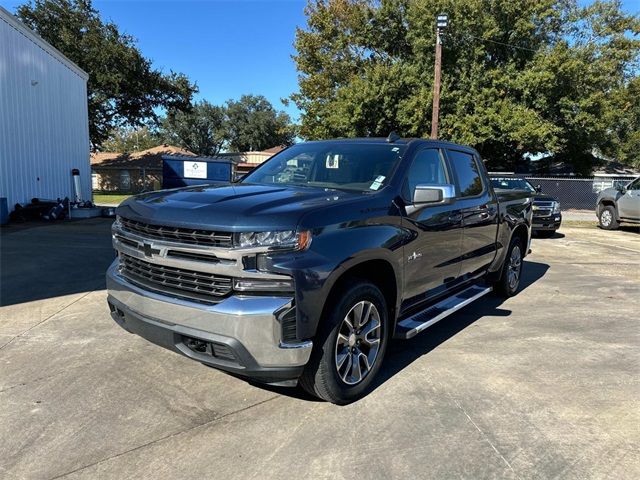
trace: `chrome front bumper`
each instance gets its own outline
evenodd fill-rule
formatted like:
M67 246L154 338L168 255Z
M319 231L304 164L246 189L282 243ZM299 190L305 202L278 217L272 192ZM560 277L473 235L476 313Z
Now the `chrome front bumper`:
M118 264L117 259L109 268L106 276L109 302L113 317L122 327L153 342L211 366L239 374L260 379L284 379L298 376L309 359L312 347L312 341L293 344L281 344L281 326L277 316L291 307L293 298L265 296L231 296L216 304L209 305L173 298L144 290L130 283L118 274ZM184 341L186 337L227 346L232 350L236 359L231 362L191 350Z

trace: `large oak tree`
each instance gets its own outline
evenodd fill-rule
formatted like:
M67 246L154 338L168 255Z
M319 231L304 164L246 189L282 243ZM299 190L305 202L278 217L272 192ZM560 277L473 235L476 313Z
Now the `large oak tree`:
M405 136L427 137L430 131L432 100L436 14L447 12L451 21L444 37L440 138L474 145L493 167L515 168L526 154L551 154L572 164L578 172L588 173L596 156L608 155L628 163L640 164L638 149L638 63L640 56L640 19L623 12L619 1L597 1L584 9L571 0L311 0L306 9L308 26L297 30L294 56L299 73L299 91L291 97L302 111L301 135L309 139L342 136L386 136L392 129Z

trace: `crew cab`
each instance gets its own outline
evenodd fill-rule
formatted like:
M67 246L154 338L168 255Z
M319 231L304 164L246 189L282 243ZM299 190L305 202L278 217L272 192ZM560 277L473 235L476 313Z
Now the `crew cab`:
M517 293L531 236L532 194L515 190L496 195L479 154L469 147L438 141L417 139L405 140L392 135L388 138L331 140L295 144L271 158L234 184L192 187L142 194L120 204L112 231L117 257L107 272L108 302L114 320L126 330L206 365L256 381L286 386L300 385L310 393L331 402L344 405L366 394L380 369L390 338L409 338L495 289L507 297Z
M604 189L599 194L596 203L596 214L601 228L608 230L616 230L622 222L627 223L640 224L640 176L626 185Z
M562 222L562 216L560 203L557 198L543 192L539 185L535 187L526 179L512 175L504 174L490 174L492 187L498 192L505 190L521 190L529 193L533 195L534 199L533 203L532 232L541 237L552 237L560 227Z

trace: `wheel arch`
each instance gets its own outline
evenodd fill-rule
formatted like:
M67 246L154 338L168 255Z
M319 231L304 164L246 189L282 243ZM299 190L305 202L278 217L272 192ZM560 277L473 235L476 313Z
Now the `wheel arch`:
M399 286L399 279L391 262L385 259L368 259L351 265L340 273L333 283L323 306L320 318L325 318L328 308L334 304L334 300L349 282L358 279L369 281L378 287L382 293L387 303L387 313L390 320L390 327L389 329L391 334L395 325L398 308L398 301L400 297Z
M617 207L617 203L612 199L607 198L601 199L598 205L598 217L602 211L605 207L612 207L614 211L616 220L619 220L619 216Z

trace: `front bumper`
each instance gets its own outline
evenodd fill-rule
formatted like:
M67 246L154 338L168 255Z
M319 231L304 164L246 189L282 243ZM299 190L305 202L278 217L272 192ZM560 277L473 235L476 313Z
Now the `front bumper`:
M125 329L161 346L218 369L268 383L278 383L298 379L311 354L312 341L283 345L281 338L280 314L290 309L293 299L286 297L254 296L231 296L214 305L207 305L169 297L144 290L130 283L117 273L117 259L107 271L108 302L113 319Z
M539 217L533 216L532 221L532 231L554 231L559 229L561 225L562 219L561 214L555 214L543 217Z

